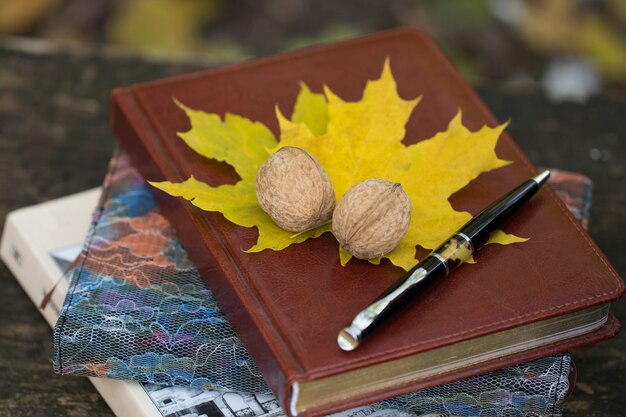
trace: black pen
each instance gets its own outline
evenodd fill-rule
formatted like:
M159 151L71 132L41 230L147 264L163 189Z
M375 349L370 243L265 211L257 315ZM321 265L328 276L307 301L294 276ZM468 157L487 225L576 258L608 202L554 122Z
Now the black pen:
M340 348L345 351L354 350L382 319L390 315L404 302L427 284L449 274L451 270L457 267L470 257L474 252L488 240L490 233L494 231L520 207L531 198L540 187L546 182L550 175L550 171L546 170L538 175L526 181L493 203L473 218L454 234L393 284L365 309L358 313L349 326L344 328L339 332L337 340Z

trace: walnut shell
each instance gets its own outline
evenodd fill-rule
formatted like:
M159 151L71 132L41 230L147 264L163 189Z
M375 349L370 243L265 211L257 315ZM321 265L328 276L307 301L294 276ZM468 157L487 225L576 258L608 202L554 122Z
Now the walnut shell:
M302 149L295 147L283 147L268 158L258 170L256 178L256 196L261 207L272 219L281 228L288 231L299 232L316 227L330 220L335 204L334 189L326 172L312 155Z
M400 184L381 179L368 179L351 187L341 198L333 214L332 230L341 247L348 251L358 259L374 259L388 253L395 248L405 235L410 222L411 212L411 204L409 199Z

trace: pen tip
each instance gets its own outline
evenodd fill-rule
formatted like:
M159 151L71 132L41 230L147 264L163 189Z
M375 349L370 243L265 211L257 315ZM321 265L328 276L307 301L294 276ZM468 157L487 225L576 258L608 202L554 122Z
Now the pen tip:
M541 173L531 179L534 181L540 186L542 186L547 180L550 176L550 172L549 170L545 170L541 172Z
M344 328L339 332L337 340L339 346L342 350L347 351L351 351L355 349L359 346L360 342L359 338L353 335L350 328Z

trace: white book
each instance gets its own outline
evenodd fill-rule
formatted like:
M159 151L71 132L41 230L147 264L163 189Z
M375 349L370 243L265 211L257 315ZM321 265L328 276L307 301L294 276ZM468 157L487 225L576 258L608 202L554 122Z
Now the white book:
M63 271L79 254L91 223L92 213L99 199L101 189L97 188L73 195L13 211L7 217L0 245L0 256L37 307L57 282L58 285L45 309L38 309L52 328L56 322L69 285L69 277L63 277ZM228 391L203 390L185 387L166 387L135 382L90 377L89 379L118 417L163 417L167 416L220 417L256 416L271 417L285 416L271 395L254 395ZM397 410L365 406L332 415L336 417L370 416L375 417L408 416Z

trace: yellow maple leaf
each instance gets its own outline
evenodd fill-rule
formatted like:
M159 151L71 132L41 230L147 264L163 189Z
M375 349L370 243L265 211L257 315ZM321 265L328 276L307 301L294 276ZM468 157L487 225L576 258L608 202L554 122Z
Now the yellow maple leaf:
M460 110L450 123L447 130L417 144L406 146L402 143L407 121L420 99L404 100L399 95L387 60L380 78L367 83L361 100L347 103L325 86L323 94L314 93L303 83L291 119L286 118L277 107L276 112L280 130L280 142L263 124L227 113L223 120L217 115L191 109L177 102L191 120L191 130L178 134L190 147L203 156L224 161L233 166L242 179L237 184L212 187L193 178L181 183L150 183L172 195L183 197L204 210L221 212L230 222L247 227L257 226L259 234L258 242L247 251L256 252L266 249L280 250L292 244L316 237L331 229L329 224L294 235L279 228L261 209L256 200L255 189L255 173L269 155L284 146L296 146L306 150L316 157L328 174L334 187L337 201L353 185L368 178L381 178L401 183L412 203L413 211L408 231L401 243L391 252L382 256L406 270L415 265L416 245L432 250L472 217L469 213L455 211L447 199L481 173L509 164L497 157L494 150L497 140L505 126L487 127L473 133L463 126ZM492 239L494 243L507 244L525 240L512 235L497 233ZM341 263L346 264L352 255L340 248Z

